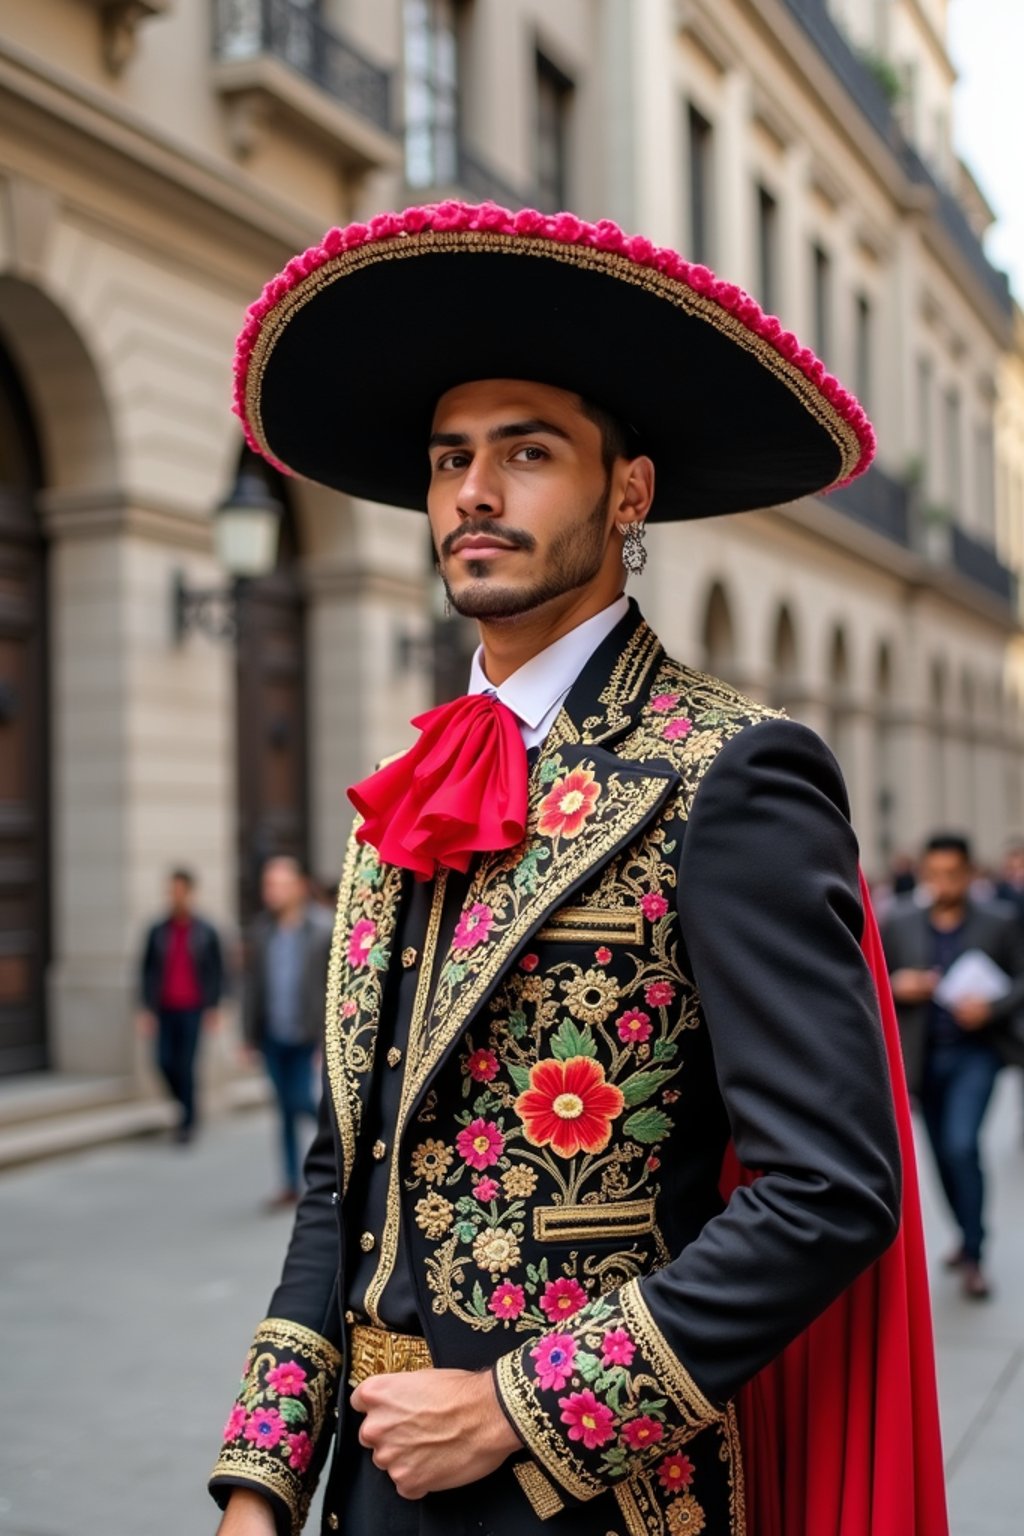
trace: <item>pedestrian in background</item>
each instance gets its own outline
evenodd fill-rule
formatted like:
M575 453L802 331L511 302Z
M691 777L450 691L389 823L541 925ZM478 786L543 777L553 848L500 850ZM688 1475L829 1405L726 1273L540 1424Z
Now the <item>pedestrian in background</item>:
M883 926L883 939L898 1016L910 1092L918 1098L945 1195L961 1232L961 1245L948 1259L948 1266L961 1269L964 1294L977 1300L989 1296L989 1285L982 1267L984 1182L978 1138L998 1073L1010 1050L1009 1028L1014 1014L1024 1003L1024 932L1012 908L1000 903L981 904L971 893L974 873L968 841L958 834L940 833L929 839L921 865L921 882L929 897L926 906L907 897L892 907ZM966 995L949 1008L934 996L939 982L956 960L970 951L980 951L1005 973L1009 989L995 1001Z
M1020 922L1024 927L1024 841L1015 839L1007 845L996 886L996 893L999 899L1013 906L1017 913Z
M261 874L262 911L253 924L246 949L244 1029L248 1045L261 1053L278 1102L283 1176L280 1192L268 1203L271 1209L296 1204L300 1190L299 1118L316 1119L318 1097L314 1087L314 1062L323 1025L324 1000L332 930L332 914L312 897L308 877L298 859L282 855L268 860Z
M176 869L169 878L167 915L150 926L143 950L140 985L143 1029L155 1035L157 1065L182 1113L175 1136L182 1145L191 1140L196 1123L195 1064L202 1027L215 1027L226 980L221 941L213 925L193 911L196 880L189 870Z

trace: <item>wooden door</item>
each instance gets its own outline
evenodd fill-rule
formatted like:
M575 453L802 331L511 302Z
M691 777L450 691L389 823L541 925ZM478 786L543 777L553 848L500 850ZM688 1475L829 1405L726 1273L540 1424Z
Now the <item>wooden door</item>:
M46 1066L45 976L49 957L49 906L48 699L46 653L46 552L33 501L39 478L38 455L27 406L11 364L0 349L0 1076Z

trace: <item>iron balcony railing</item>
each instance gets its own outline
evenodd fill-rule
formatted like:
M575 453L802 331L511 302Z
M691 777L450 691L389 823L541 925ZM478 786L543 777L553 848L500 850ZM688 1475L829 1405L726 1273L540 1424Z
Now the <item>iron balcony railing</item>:
M884 87L846 38L829 13L826 0L783 0L855 103L904 168L910 179L934 193L936 216L969 263L976 276L1008 318L1012 315L1013 301L1007 276L992 266L979 239L954 195L939 181L904 136Z
M1010 605L1016 604L1016 581L1014 575L1000 560L991 546L978 540L954 524L951 529L952 538L951 547L952 564L958 572Z
M472 201L493 201L507 208L514 210L532 202L531 193L511 185L461 139L456 144L456 166L458 183Z
M387 133L393 130L392 72L373 64L322 20L312 4L302 4L297 0L214 0L214 51L217 59L224 62L253 58L265 53L285 63L326 92Z
M831 493L827 500L853 519L876 532L881 533L907 549L911 543L911 529L909 499L906 486L877 466L872 466L868 471L846 486Z

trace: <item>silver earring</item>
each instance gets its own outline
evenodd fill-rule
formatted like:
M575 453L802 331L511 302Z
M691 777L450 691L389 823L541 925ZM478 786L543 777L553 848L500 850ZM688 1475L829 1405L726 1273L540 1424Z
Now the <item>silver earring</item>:
M622 558L625 569L631 575L642 576L648 557L644 543L645 529L643 522L617 525L624 538Z

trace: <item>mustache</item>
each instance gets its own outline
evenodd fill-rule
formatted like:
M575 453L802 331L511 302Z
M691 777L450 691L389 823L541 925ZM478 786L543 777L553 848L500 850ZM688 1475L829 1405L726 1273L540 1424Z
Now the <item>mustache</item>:
M488 536L519 549L531 551L536 547L536 539L526 531L510 528L494 520L482 520L471 524L467 523L451 531L442 541L440 552L442 558L447 558L458 541L468 537Z

